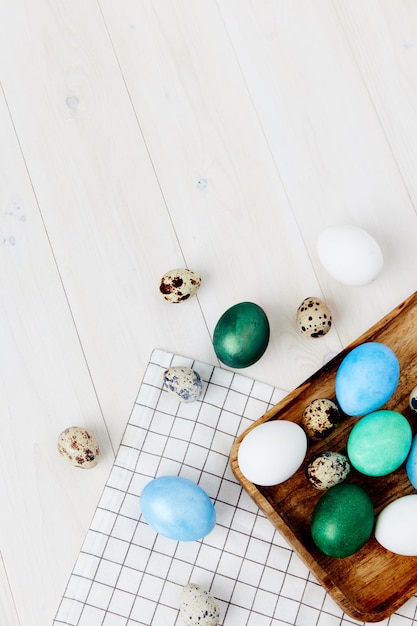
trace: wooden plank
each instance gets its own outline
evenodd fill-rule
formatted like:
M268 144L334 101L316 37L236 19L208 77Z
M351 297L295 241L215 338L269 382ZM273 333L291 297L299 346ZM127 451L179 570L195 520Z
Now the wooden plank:
M0 406L2 441L2 453L0 459L0 488L2 513L0 517L1 552L22 623L29 626L50 623L101 492L103 483L110 469L114 456L100 408L68 304L4 99L0 92L0 207ZM77 423L96 434L102 451L101 463L91 472L77 472L57 453L57 439L62 430ZM6 604L2 609L1 622L6 624L9 609Z
M362 75L375 110L411 198L414 207L417 207L417 184L415 178L417 155L416 139L417 135L417 114L415 104L417 89L417 7L415 3L404 0L396 2L388 0L359 3L338 0L334 5L353 55Z
M227 306L248 298L259 302L270 316L272 337L268 352L247 374L290 389L320 367L327 354L338 350L415 289L414 212L410 196L412 168L407 160L415 137L405 146L400 125L391 126L375 108L378 97L367 89L386 85L382 100L394 115L396 102L387 99L392 66L385 67L388 56L372 59L372 74L357 66L342 3L218 1L136 2L85 1L5 0L0 5L0 42L1 76L14 129L3 101L0 106L3 151L0 160L2 206L0 248L1 411L4 440L13 442L1 463L1 495L10 513L0 524L4 561L22 624L38 626L51 616L76 555L113 454L105 431L109 431L114 449L120 439L151 350L156 346L215 363L210 337L215 323ZM345 218L367 228L382 244L386 261L383 276L365 289L347 289L335 284L321 269L314 247L316 235L327 223ZM56 436L76 415L98 430L105 443L103 464L92 473L77 475L55 455ZM323 294L334 314L335 330L318 342L306 341L295 329L295 310L303 297ZM160 276L169 268L186 263L204 276L199 296L180 306L167 305L156 291ZM367 57L375 43L373 5L355 33L373 27L369 51L363 35L360 52ZM400 101L407 114L409 90L407 81L399 81ZM397 140L403 161L391 154Z
M249 94L216 4L201 1L191 2L140 3L130 0L115 3L103 0L101 5L113 44L173 221L186 258L203 269L208 279L198 298L211 333L219 317L230 305L246 300L256 301L267 312L271 326L271 343L262 360L248 369L247 374L289 389L320 366L327 353L341 349L336 331L313 345L300 336L295 324L296 310L303 299L312 294L320 295L320 289L296 221Z
M7 576L3 560L0 554L0 615L2 619L2 623L8 626L22 626L18 618L14 601Z
M198 344L200 359L215 359L210 338L196 298L177 307L164 301L158 290L160 278L169 269L195 262L194 270L203 273L199 259L185 259L169 216L157 179L96 1L50 3L42 0L28 4L19 0L2 4L0 49L4 63L2 80L17 132L78 331L113 444L118 445L134 401L143 371L154 347L162 347L178 353L192 354Z
M359 70L332 2L311 3L303 1L258 4L249 0L220 0L219 6L260 120L281 176L325 297L333 306L342 342L345 346L414 291L417 258L414 249L414 235L417 225L414 209L406 186L369 95L366 79ZM385 260L384 271L374 283L365 287L348 288L335 282L324 270L319 261L316 249L317 236L325 226L341 222L352 223L370 232L381 245ZM367 50L367 32L372 23L372 14L367 14L362 23L363 49ZM380 76L385 76L388 86L390 73L381 57L375 61ZM402 97L406 97L406 85L397 85ZM358 3L346 3L354 13Z

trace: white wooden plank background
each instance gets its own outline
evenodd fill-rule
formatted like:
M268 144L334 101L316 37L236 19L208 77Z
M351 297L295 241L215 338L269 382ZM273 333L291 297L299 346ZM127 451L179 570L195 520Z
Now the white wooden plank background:
M155 346L216 364L210 337L218 317L231 304L251 298L265 308L271 322L271 342L267 353L246 374L289 390L321 366L327 355L339 350L416 289L417 43L417 5L411 0L260 1L240 0L54 0L1 0L0 7L0 418L2 432L0 524L0 624L42 626L51 622L117 449L151 351ZM315 247L317 235L326 225L344 221L364 227L379 240L385 256L385 269L376 282L363 288L348 288L335 282L320 266ZM94 472L75 473L56 453L56 439L63 428L81 422L97 433L104 455ZM293 319L300 301L309 294L324 297L334 313L334 330L316 343L299 336ZM204 276L199 296L179 306L167 305L156 291L160 276L168 269L186 264Z

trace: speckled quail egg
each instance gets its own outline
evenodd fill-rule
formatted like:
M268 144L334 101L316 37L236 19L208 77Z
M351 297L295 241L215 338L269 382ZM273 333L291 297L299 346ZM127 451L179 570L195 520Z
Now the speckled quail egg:
M309 297L304 299L297 310L296 319L297 324L301 333L311 338L318 338L328 333L331 328L332 322L332 317L331 312L326 303L318 298L313 297Z
M308 437L314 440L322 439L331 434L340 421L340 413L337 405L332 400L325 398L319 398L312 401L305 409L302 418L302 425Z
M198 372L190 368L181 366L173 366L164 371L164 387L170 394L175 396L180 402L191 402L199 399L202 393L202 389L203 387L201 377Z
M94 436L85 429L77 426L73 426L66 429L61 433L58 439L58 449L60 454L75 467L86 469L92 468L97 465L99 453L99 446Z
M189 583L182 588L180 603L180 614L185 624L192 626L215 626L219 625L220 609L218 602L208 592L198 585L193 583Z
M166 301L173 303L179 303L184 301L195 295L201 285L202 279L196 272L186 268L176 268L165 273L161 279L159 289Z
M409 397L409 406L412 411L417 412L417 386L415 386L411 391Z
M351 471L351 467L347 457L339 452L327 451L316 455L310 460L306 468L306 476L311 485L317 489L322 490L328 489L345 480Z

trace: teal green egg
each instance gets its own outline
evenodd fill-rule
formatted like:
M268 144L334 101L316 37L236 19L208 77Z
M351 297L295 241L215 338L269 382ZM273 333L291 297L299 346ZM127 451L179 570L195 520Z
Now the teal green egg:
M407 419L400 412L388 410L380 410L369 414L359 420L352 429L348 438L347 451L350 462L355 469L365 475L375 477L384 476L393 472L400 467L407 457L412 444L412 429Z
M251 365L258 361L265 351L269 342L270 330L268 319L262 308L257 304L250 302L242 302L231 307L221 316L216 325L213 336L213 346L217 356L222 363L233 368L243 368Z
M330 488L320 499L313 512L311 523L311 532L314 543L326 555L336 558L342 558L352 555L362 548L371 536L374 524L374 510L372 500L363 488L353 483L342 483Z

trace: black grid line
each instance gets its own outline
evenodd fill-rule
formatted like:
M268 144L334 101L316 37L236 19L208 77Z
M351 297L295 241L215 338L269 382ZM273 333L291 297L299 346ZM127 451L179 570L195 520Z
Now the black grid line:
M301 562L292 549L238 484L231 471L229 463L230 449L237 435L284 396L284 391L221 368L160 350L153 350L113 466L57 612L53 626L180 626L179 598L182 587L191 580L209 590L221 605L221 626L342 626L363 625L344 614ZM140 512L140 493L147 482L162 474L180 475L195 481L208 493L216 509L217 521L214 530L201 540L193 542L177 542L158 536L142 518ZM203 377L203 395L199 401L187 404L179 402L163 389L163 373L171 364L195 368ZM417 626L415 597L384 622L384 626Z

